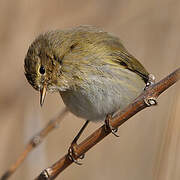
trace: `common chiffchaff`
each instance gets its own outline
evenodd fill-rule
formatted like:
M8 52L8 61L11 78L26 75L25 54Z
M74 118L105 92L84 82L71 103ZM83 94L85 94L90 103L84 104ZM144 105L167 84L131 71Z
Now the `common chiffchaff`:
M65 104L69 110L77 116L81 117L87 120L76 137L74 139L69 150L69 156L71 160L77 163L73 155L73 144L75 144L80 135L87 125L89 121L93 121L104 120L106 116L124 108L143 91L149 79L149 74L137 59L132 56L124 47L118 37L103 31L93 26L80 26L75 28L66 30L60 30L50 31L43 34L39 35L31 45L25 58L25 74L28 81L36 90L40 91L40 104L42 105L47 91L50 92L59 92ZM108 124L111 131L115 130Z

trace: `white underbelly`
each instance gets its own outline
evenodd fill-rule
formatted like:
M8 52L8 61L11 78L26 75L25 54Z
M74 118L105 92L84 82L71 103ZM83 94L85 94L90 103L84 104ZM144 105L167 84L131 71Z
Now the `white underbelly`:
M122 78L117 81L110 79L102 77L101 77L97 79L96 77L92 78L89 82L85 83L82 87L78 87L77 89L73 90L69 90L64 92L60 92L60 93L65 104L72 113L79 117L84 118L84 119L93 121L104 120L107 114L112 113L120 109L124 108L136 98L143 90L145 86L145 84L143 80L139 76L134 73L132 77L133 78L127 79Z

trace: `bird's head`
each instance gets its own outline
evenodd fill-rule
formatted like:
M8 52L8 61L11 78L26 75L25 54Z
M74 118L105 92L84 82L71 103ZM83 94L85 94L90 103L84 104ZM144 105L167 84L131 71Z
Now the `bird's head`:
M58 91L58 90L63 91L68 88L68 83L65 79L63 75L62 68L63 63L62 60L68 48L63 46L61 47L63 41L64 40L59 37L64 37L63 32L59 31L58 32L54 31L40 35L32 44L31 44L28 50L27 54L25 58L24 69L25 67L25 75L28 81L32 86L32 87L38 91L40 91L40 103L42 107L45 97L47 91L51 92Z

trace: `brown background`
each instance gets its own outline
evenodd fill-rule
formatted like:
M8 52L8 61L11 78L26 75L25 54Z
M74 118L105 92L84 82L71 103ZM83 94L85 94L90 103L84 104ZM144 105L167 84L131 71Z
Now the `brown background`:
M47 96L44 107L41 109L39 105L39 94L33 90L24 77L24 58L29 45L39 33L52 29L60 29L85 24L89 24L98 26L119 36L123 41L128 50L140 60L149 71L155 75L157 80L159 80L169 73L177 68L180 64L180 1L176 0L113 0L101 0L97 1L93 0L89 1L79 0L74 1L56 0L52 1L42 0L31 1L27 0L11 1L13 0L0 0L0 7L0 116L0 175L5 171L23 150L28 140L46 124L50 118L54 117L62 108L63 104L58 94L51 94ZM95 147L87 153L82 166L73 165L64 171L57 179L74 180L84 179L89 180L95 179L148 180L180 180L180 174L180 95L179 91L180 85L178 83L162 95L159 99L159 104L157 107L149 108L138 114L122 126L119 130L120 139L111 135L105 139ZM11 180L29 180L34 178L43 169L49 166L65 153L71 141L83 123L83 120L76 118L70 113L56 130L52 133L46 139L26 160L13 176ZM101 124L90 124L83 137L86 136Z

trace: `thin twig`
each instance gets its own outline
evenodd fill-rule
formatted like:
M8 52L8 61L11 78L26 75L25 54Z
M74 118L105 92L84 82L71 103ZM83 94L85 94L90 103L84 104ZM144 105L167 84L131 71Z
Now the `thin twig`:
M138 112L147 107L148 107L147 103L144 102L150 102L155 99L163 92L175 83L180 79L180 67L168 76L163 79L159 82L151 86L144 91L143 92L137 99L126 108L122 111L117 113L116 114L110 121L113 128L117 128ZM85 153L99 142L111 132L107 132L105 125L103 125L88 137L76 147L74 155L75 154L76 155L75 159L77 159ZM50 167L44 170L35 180L52 180L56 178L61 172L73 163L69 158L67 153L65 156L64 156L54 164Z
M11 166L3 175L0 179L1 180L7 180L16 170L24 161L25 159L32 150L39 145L42 141L53 129L57 127L61 120L63 119L67 112L67 108L64 108L59 114L57 117L52 120L50 120L48 124L38 133L32 138L26 146L25 150L23 152L18 158L15 162L15 163L11 165Z

